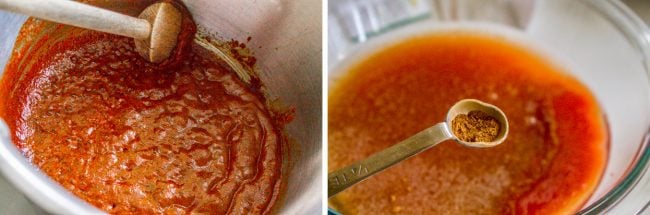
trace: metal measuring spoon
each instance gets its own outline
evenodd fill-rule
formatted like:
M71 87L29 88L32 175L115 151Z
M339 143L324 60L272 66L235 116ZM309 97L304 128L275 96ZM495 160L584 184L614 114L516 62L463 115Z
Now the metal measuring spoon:
M448 140L453 140L465 146L481 148L497 146L506 139L509 130L507 118L503 112L496 106L473 99L466 99L458 102L451 107L448 111L446 121L439 123L420 132L384 150L374 154L367 158L328 174L328 197L331 197L361 181L387 168L436 145L441 142ZM451 122L457 115L469 113L471 111L481 111L496 119L500 125L500 129L496 138L490 142L468 142L459 140L451 130Z

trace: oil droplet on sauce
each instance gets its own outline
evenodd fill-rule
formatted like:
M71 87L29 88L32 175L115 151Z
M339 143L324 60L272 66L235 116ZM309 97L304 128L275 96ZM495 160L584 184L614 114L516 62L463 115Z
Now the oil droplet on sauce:
M469 148L450 142L440 144L345 191L330 200L330 205L345 214L384 214L389 213L422 214L539 214L576 212L594 191L604 170L607 151L607 129L596 101L588 89L575 79L528 49L497 37L468 32L439 32L406 40L369 56L353 67L334 85L329 97L329 171L334 170L364 158L443 120L449 107L461 99L472 98L487 101L501 108L508 117L511 130L505 142L496 147L484 149Z

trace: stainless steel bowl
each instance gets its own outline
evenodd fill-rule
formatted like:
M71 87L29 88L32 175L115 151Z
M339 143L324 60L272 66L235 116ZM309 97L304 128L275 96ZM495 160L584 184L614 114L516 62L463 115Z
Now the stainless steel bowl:
M322 208L321 185L322 168L321 115L322 99L321 62L321 1L315 0L184 0L200 28L213 34L219 39L245 41L251 36L251 41L246 43L253 52L261 72L260 77L265 85L270 96L278 99L285 104L296 108L295 120L287 126L287 132L290 136L292 148L288 161L291 167L288 176L282 180L287 180L287 185L282 197L278 203L277 210L280 214L319 214ZM4 176L0 178L0 214L41 214L47 212L59 214L76 214L91 212L92 208L74 196L36 169L19 153L11 142L6 126L0 121L0 169ZM27 17L0 11L0 61L1 75L10 56L18 32Z

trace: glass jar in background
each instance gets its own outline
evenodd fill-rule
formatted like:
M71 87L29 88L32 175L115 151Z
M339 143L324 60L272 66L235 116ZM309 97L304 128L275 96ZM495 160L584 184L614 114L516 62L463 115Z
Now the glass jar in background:
M415 22L427 20L452 21L466 20L499 23L519 28L525 28L530 19L535 0L484 0L480 1L472 0L329 0L328 30L329 66L336 65L355 44L364 42L371 38L380 34Z

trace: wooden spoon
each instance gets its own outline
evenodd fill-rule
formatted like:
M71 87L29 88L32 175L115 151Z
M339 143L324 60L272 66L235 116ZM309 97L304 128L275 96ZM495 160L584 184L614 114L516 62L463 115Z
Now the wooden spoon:
M149 61L155 63L159 63L168 58L172 53L177 43L177 38L181 30L182 13L170 3L162 2L156 3L146 8L137 18L73 1L65 0L0 0L0 9L6 10L60 23L124 36L130 37L135 39L136 49L140 55Z

